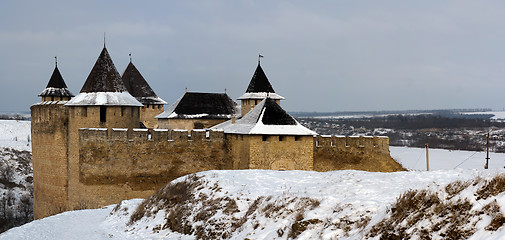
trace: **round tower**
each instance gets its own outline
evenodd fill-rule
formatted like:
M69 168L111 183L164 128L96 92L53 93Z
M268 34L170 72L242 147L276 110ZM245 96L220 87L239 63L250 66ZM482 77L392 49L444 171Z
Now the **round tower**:
M38 95L42 97L42 102L31 105L31 127L34 194L33 207L35 220L67 210L67 184L68 180L67 163L68 135L68 108L64 105L73 95L68 89L60 73L56 64L55 68L45 89Z
M120 128L131 129L140 127L140 115L139 110L143 105L128 92L105 46L104 47L86 80L79 94L65 104L69 109L69 139L68 162L69 166L68 199L68 204L70 209L94 208L101 205L95 201L94 196L99 189L92 186L85 186L79 182L80 174L79 147L79 128L100 128L108 132L113 128Z

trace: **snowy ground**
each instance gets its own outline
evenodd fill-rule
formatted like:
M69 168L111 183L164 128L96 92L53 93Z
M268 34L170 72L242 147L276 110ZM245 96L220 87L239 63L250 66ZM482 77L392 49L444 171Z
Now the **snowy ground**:
M5 148L12 148L18 150L23 150L31 152L31 121L6 120L0 120L0 147Z
M429 149L428 153L430 170L447 170L459 168L466 169L484 169L486 154L486 152L464 151L459 151L439 149ZM390 149L391 156L405 167L412 170L426 170L426 150L423 148L395 147L391 146ZM505 153L496 153L490 152L489 169L503 169L505 165Z
M257 208L242 226L233 232L232 239L286 239L291 226L296 219L296 204L282 207L284 212L275 217L269 217L265 209L272 205L282 203L282 200L292 199L296 203L305 197L319 201L315 208L303 210L302 218L307 220L320 219L319 223L312 225L296 237L299 239L363 239L365 231L358 227L362 219L369 219L365 228L369 228L387 215L387 210L400 194L410 189L430 188L437 192L452 181L473 179L478 176L489 178L499 173L505 173L503 169L481 170L457 170L418 171L391 173L375 173L356 171L338 171L322 173L318 172L294 171L247 170L239 171L211 171L199 173L205 181L204 187L198 190L198 194L205 194L211 199L220 199L225 195L237 202L238 212L229 217L221 211L214 212L213 220L220 225L230 224L244 216L255 200L261 199ZM165 222L165 212L161 211L150 217L144 217L129 227L127 223L140 200L123 201L119 209L111 213L114 206L99 209L68 212L29 223L0 235L0 239L137 239L141 238L158 239L195 239L195 237L173 232L167 229L159 230ZM479 226L474 239L484 236L491 239L498 239L505 236L505 231L490 232L483 229L491 220L484 218L475 225ZM505 208L505 194L500 194L497 201ZM208 206L192 205L196 215L200 209ZM345 223L352 228L345 230L338 227ZM195 226L204 223L196 221L189 224ZM482 199L473 203L485 205ZM284 234L278 233L280 228ZM210 220L207 224L212 225Z

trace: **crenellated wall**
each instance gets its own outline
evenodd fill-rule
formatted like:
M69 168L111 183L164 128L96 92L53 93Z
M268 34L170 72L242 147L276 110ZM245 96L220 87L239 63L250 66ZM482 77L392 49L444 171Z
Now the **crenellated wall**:
M369 136L318 136L314 138L314 171L326 171L350 169L359 170L381 172L387 172L400 171L404 170L402 166L395 161L390 155L389 148L389 138L385 137Z
M215 131L185 131L156 129L150 131L146 129L109 129L91 128L89 129L79 129L79 142L80 146L79 153L79 191L83 193L87 192L91 194L82 194L79 200L86 203L91 207L96 207L119 202L132 192L138 191L134 197L148 197L161 187L177 177L196 172L217 169L232 169L231 159L227 153L223 132ZM96 196L107 196L105 199Z

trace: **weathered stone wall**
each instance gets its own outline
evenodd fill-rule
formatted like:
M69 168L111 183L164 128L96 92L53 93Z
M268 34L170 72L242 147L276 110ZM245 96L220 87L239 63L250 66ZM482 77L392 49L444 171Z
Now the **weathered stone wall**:
M328 171L349 169L379 172L387 172L406 170L390 156L389 147L389 138L385 137L356 137L316 136L314 144L314 171Z
M228 120L229 119L158 119L158 128L163 129L185 129L190 131L194 129L210 128L211 127Z
M285 170L313 170L313 136L296 136L284 136L270 135L266 136L258 135L251 135L248 137L249 143L249 149L250 153L249 160L249 169L262 169Z
M147 105L140 108L140 121L144 123L144 125L148 128L158 128L158 120L154 117L164 112L164 106L162 105Z
M31 108L31 123L32 151L34 186L34 218L37 219L59 213L67 209L67 190L68 182L67 159L68 109L62 104L65 102L47 102L33 105Z
M233 169L232 164L228 154L223 132L210 131L207 136L206 131L179 131L136 129L131 130L123 129L114 129L108 133L99 129L79 129L80 148L79 155L79 183L78 190L81 194L80 201L86 203L88 207L96 207L116 203L128 197L144 198L149 196L173 179L195 172L217 169Z
M119 197L130 198L139 195L137 192L133 191L126 186L102 187L98 188L83 188L83 184L79 180L80 176L79 167L79 151L80 147L79 138L79 128L100 128L107 129L102 132L108 132L112 128L126 128L131 129L139 127L139 107L131 107L109 106L106 109L106 122L100 122L100 106L88 106L86 107L69 107L69 122L68 141L69 145L68 156L68 171L69 175L68 188L68 210L99 207L98 202L109 202ZM100 195L100 198L95 197Z

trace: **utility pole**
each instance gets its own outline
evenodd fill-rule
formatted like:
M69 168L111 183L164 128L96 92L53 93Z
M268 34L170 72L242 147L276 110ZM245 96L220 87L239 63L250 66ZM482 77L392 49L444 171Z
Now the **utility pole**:
M427 171L429 171L429 149L428 144L425 145L426 149L426 163Z
M488 131L487 140L487 154L485 160L486 158L486 162L484 168L484 169L488 169L489 159L490 159L489 156L489 146L490 134Z

